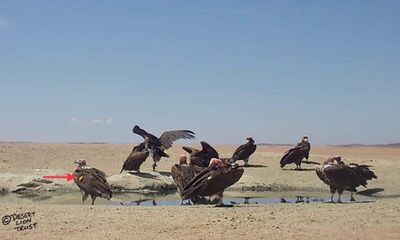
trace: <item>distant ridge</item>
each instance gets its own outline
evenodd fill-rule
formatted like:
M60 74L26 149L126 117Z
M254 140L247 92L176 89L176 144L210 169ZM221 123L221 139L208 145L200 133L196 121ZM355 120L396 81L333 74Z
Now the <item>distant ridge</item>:
M287 144L273 143L258 143L255 145L262 146L293 146L293 144Z
M105 142L69 142L66 144L108 144Z
M400 143L393 143L389 144L354 144L338 145L329 145L327 146L344 147L378 147L395 148L400 148Z

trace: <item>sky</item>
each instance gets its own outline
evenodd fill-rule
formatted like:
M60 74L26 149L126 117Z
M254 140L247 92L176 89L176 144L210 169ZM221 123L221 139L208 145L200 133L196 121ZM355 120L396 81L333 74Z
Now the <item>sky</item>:
M236 144L244 142L247 136L252 136L257 143L297 143L305 133L310 137L310 142L315 145L362 143L367 144L400 142L400 1L284 1L234 1L116 1L0 0L0 141L68 142L79 141L86 142L137 143L142 139L131 132L135 123L157 136L166 130L189 129L195 132L199 141L222 144Z

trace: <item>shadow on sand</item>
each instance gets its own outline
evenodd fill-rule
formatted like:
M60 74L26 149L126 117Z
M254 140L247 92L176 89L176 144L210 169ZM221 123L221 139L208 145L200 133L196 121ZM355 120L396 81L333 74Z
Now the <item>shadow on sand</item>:
M373 197L374 194L379 193L384 191L384 188L369 188L371 189L367 189L362 191L357 192L358 195L369 196L369 197Z
M309 161L302 161L302 163L309 164L321 165L320 164L319 162Z
M167 177L173 176L172 175L170 172L160 171L159 174Z
M249 164L247 165L242 165L239 167L248 168L265 168L268 166L262 165L258 165L256 164L252 165L254 164Z
M315 171L315 169L313 168L309 168L295 169L284 169L284 168L281 170L288 171Z

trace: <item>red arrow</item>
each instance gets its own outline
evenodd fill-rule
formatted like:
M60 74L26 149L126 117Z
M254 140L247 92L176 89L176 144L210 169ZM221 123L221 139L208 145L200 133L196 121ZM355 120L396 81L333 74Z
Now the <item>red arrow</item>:
M43 176L43 178L48 179L46 178L61 179L67 179L67 181L70 181L74 179L74 175L70 174L72 173L67 173L67 175L63 176Z

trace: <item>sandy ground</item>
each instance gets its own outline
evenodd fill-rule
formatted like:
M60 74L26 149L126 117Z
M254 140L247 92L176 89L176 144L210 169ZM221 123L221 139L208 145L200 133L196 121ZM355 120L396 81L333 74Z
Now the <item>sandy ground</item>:
M210 206L131 207L102 205L102 200L95 206L72 204L49 204L26 202L3 202L1 198L9 198L13 193L0 197L0 217L26 212L36 212L31 219L32 223L38 222L33 230L16 231L16 222L0 226L0 239L53 239L66 237L92 239L188 239L226 239L230 238L241 239L281 239L286 236L295 239L314 238L331 239L400 239L400 188L398 184L400 179L398 159L400 155L400 148L359 148L313 147L310 161L318 163L330 156L341 154L347 161L372 165L379 178L369 183L369 189L385 189L375 195L375 202L338 204L320 203L249 205L241 205L229 208L217 208ZM155 180L151 177L144 182L127 173L119 174L121 165L132 149L132 145L94 144L87 145L57 144L0 144L0 187L12 190L17 184L25 182L44 173L56 173L63 174L74 171L73 161L78 158L86 158L91 166L104 170L110 178L117 182L129 177L135 187ZM246 169L243 178L231 188L235 190L247 190L270 191L283 195L287 191L310 193L326 191L328 196L328 188L316 176L314 170L317 164L303 164L304 171L293 171L294 165L285 167L288 170L280 170L279 159L288 147L260 147L249 162L254 166ZM160 181L170 182L168 174L171 165L176 162L179 155L184 153L178 145L168 151L172 158L160 161L158 174L151 171L151 160L145 162L142 171L152 174ZM228 157L234 150L234 146L215 146L221 155ZM78 190L72 183L69 186L72 192ZM65 181L57 180L54 184L65 185ZM343 197L348 200L348 193Z

